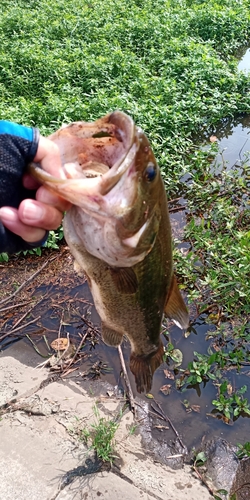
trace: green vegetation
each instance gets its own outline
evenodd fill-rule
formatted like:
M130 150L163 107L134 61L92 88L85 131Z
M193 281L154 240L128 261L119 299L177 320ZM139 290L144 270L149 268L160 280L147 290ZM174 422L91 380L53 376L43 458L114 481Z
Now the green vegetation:
M192 136L203 131L208 132L219 120L232 117L239 113L250 111L250 78L237 72L236 52L249 41L250 29L249 1L227 0L223 2L192 0L144 0L93 1L79 0L10 0L0 2L0 117L39 127L42 133L48 134L66 122L78 120L93 120L110 111L118 108L130 114L149 136L161 167L169 198L183 194L189 203L189 209L193 216L186 230L186 237L191 241L192 251L186 256L178 255L178 271L184 278L191 299L203 299L204 291L212 290L212 300L223 304L230 313L241 313L247 298L245 274L249 269L249 255L247 251L250 235L245 229L249 222L249 215L240 216L245 206L238 212L239 202L231 198L232 191L249 189L246 178L236 172L231 180L222 177L228 191L225 198L218 177L211 186L212 173L206 154L193 147ZM55 234L49 238L48 246L56 249L57 243ZM189 175L190 183L184 183L180 180L184 174ZM198 295L195 281L197 277L202 293ZM202 267L196 266L197 257L202 260ZM214 219L219 208L219 220Z
M226 379L219 387L219 394L217 399L212 401L213 406L215 406L216 410L220 413L224 415L228 421L232 418L235 420L241 415L250 415L250 407L248 402L246 398L243 398L243 395L246 391L248 387L244 386L237 390L233 393L231 393L231 387L228 395L228 382Z
M249 282L245 277L250 275L250 215L249 194L250 190L249 179L249 163L243 162L241 166L228 170L226 165L211 164L211 159L218 151L218 147L214 144L209 152L210 161L208 161L208 154L197 150L191 157L192 163L192 169L186 191L188 206L190 212L189 221L185 229L185 240L190 242L190 250L183 256L182 252L176 250L177 269L181 272L184 282L187 280L190 298L198 300L201 305L203 301L221 305L227 315L250 313L250 297Z
M91 441L91 445L90 449L92 449L95 451L98 458L105 462L111 462L115 459L113 438L114 440L115 433L118 428L119 424L116 420L108 420L103 417L100 417L99 411L96 405L94 407L94 411L96 422L89 427L82 430L82 436L88 445L89 440Z
M245 442L247 443L237 445L238 447L237 455L239 459L250 457L250 442Z
M231 54L248 42L250 29L249 1L202 2L198 1L126 0L89 2L85 0L10 0L0 2L0 40L1 44L0 63L0 89L1 93L0 114L2 118L16 120L39 127L43 133L49 133L65 122L76 120L93 120L110 111L118 108L130 114L138 125L142 126L150 137L157 157L162 167L169 194L178 193L180 176L187 171L185 157L190 141L191 135L223 118L250 110L249 79L236 71L236 61Z

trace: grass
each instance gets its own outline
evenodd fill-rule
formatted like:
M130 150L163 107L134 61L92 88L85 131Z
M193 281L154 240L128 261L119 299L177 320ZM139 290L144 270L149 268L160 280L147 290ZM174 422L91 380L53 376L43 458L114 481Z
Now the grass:
M95 404L94 408L94 413L96 422L89 427L82 430L82 436L88 445L89 440L91 443L90 449L92 449L95 451L98 458L103 461L112 463L115 459L114 442L113 442L116 430L118 429L119 425L118 421L105 419L104 417L100 417L99 410Z

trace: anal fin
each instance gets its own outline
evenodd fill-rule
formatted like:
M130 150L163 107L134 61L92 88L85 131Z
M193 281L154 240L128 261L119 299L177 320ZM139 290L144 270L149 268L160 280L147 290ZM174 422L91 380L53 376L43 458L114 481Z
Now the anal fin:
M189 325L189 315L188 311L181 294L178 287L177 281L175 275L173 275L172 281L168 296L166 302L164 310L165 314L171 319L175 322L178 327L183 329L187 329Z
M163 344L161 343L157 350L153 353L147 356L136 356L132 351L130 359L130 368L135 378L135 381L138 393L149 392L151 388L153 375L156 369L162 364L163 360L164 351Z
M109 346L118 347L121 343L124 335L108 327L102 322L101 324L102 328L102 338L105 344Z

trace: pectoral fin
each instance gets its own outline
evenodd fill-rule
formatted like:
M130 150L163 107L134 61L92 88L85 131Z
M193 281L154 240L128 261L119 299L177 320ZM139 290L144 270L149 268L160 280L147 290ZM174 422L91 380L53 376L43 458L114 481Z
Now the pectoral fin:
M105 344L109 346L117 347L121 344L123 336L123 334L121 334L118 332L108 327L102 322L101 324L102 334L102 338Z
M131 268L110 268L110 271L113 282L116 288L120 293L127 294L132 294L136 293L138 286L137 278L135 273L133 269Z
M187 329L189 325L189 314L178 287L176 277L173 275L172 281L169 293L166 302L164 310L165 314L174 321L179 328L183 329Z

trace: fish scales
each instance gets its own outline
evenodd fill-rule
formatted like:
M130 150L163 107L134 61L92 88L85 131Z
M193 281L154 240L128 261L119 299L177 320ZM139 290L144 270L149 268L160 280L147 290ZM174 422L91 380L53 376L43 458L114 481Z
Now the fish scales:
M149 391L151 387L153 374L163 361L164 350L160 335L162 320L164 313L175 321L181 328L186 329L189 323L188 311L180 294L173 271L171 231L166 193L160 171L147 138L141 129L135 126L131 118L120 111L116 111L90 124L78 122L58 131L50 137L59 145L67 178L59 180L52 177L33 164L30 170L36 178L50 189L74 204L64 217L64 234L69 247L79 266L86 274L96 308L101 318L102 336L105 343L111 346L118 346L126 335L131 345L130 369L134 375L138 392ZM103 141L100 149L100 137ZM74 141L77 136L76 147Z

